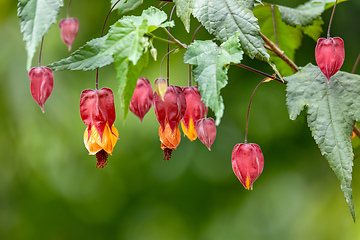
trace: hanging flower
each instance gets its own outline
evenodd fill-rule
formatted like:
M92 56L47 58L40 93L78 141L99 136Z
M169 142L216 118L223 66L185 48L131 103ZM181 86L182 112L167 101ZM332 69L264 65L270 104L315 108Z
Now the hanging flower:
M115 118L115 112L113 92L110 88L103 88L99 90L95 90L87 89L82 91L80 99L80 112L82 120L88 126L84 133L84 141L85 145L88 150L90 155L96 155L97 159L96 167L102 167L106 166L108 154L112 154L113 150L118 138L119 134L117 130L113 125Z
M246 189L253 189L253 183L263 171L264 162L264 158L262 152L260 148L257 144L253 143L246 144L240 143L241 144L236 144L233 150L232 155L232 167L235 174L240 181Z
M323 74L324 74L329 82L331 76L333 76L341 67L344 61L345 56L344 45L343 40L339 37L335 37L333 38L329 38L327 39L323 38L319 38L315 50L315 58L318 65Z
M68 46L68 50L70 51L73 43L77 35L79 27L79 22L77 18L65 18L67 19L63 19L59 22L59 26L61 33L61 38L64 43Z
M187 102L186 110L185 114L181 121L181 126L184 133L191 141L195 140L197 138L197 134L195 130L195 126L196 122L200 119L205 118L205 114L206 110L205 104L201 101L201 97L200 92L199 92L197 87L196 86L194 87L183 87L182 90L183 91L186 98L186 104Z
M153 100L153 90L151 85L148 79L144 78L140 78L137 80L137 84L134 91L129 107L130 111L137 116L140 120L142 123L143 118L147 112L148 112L151 107Z
M185 113L186 109L186 100L185 96L180 87L176 86L168 86L166 92L164 96L164 102L161 98L156 92L154 95L154 102L153 102L155 114L160 125L159 130L159 134L161 143L161 147L164 151L164 160L169 160L171 157L172 150L176 148L180 142L180 137L179 124Z
M213 118L202 118L197 121L195 127L196 133L199 139L204 145L208 147L209 151L211 151L211 149L210 148L214 141L216 137L216 127L215 122Z
M43 109L44 104L50 95L51 95L53 88L54 81L53 80L53 72L50 68L46 67L33 67L29 72L30 83L31 95L41 108L41 109L44 114L44 107Z

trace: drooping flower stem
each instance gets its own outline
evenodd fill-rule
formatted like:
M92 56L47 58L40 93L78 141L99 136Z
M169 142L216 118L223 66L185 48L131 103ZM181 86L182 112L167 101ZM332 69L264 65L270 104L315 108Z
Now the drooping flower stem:
M112 11L115 7L120 1L121 0L118 0L111 8L106 17L104 22L101 34L101 37L103 37L105 26L109 16ZM99 68L97 68L96 73L96 78L95 89L98 90L98 76ZM70 1L71 3L71 0Z
M43 44L44 38L43 36L41 43L39 55L38 67L42 66L41 65L41 59Z
M195 38L195 36L200 28L204 25L200 24L194 32L191 40L191 42L192 44ZM189 75L188 86L191 87L191 64L189 64Z
M247 144L247 139L248 127L249 117L250 109L252 101L252 100L257 89L260 85L262 83L268 79L266 78L265 78L260 82L259 83L254 90L250 99L247 112L246 125L245 134L244 143Z
M72 0L69 0L69 2L67 8L67 18L69 18L69 13L70 7Z
M334 5L333 8L333 9L329 23L327 35L328 40L330 37L330 30L332 22L333 17L335 10L337 2L337 0L336 0Z
M162 76L162 69L163 63L166 57L170 54L180 48L178 47L175 48L167 52L162 59L160 67L160 76Z
M355 62L352 70L351 72L353 75L355 71L359 62L360 58L360 52Z
M167 86L169 86L169 79L170 63L170 56L168 53L167 58ZM163 28L167 31L168 35L168 41L170 41L170 36L172 36L170 32L170 27L167 28L169 29ZM172 20L172 16L176 6L174 5L171 12L169 19L170 22ZM170 43L168 43L167 46L167 52L170 52ZM175 38L171 37L176 41L174 42L177 42Z

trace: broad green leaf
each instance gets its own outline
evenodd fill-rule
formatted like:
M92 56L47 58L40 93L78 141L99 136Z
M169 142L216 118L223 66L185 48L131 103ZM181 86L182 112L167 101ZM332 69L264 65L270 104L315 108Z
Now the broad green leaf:
M254 5L254 1L236 0L197 0L194 5L193 15L201 22L210 34L214 34L218 40L223 42L227 40L237 32L239 33L239 38L241 46L245 53L252 58L255 57L262 60L268 61L269 56L263 44L263 41L259 33L260 29L258 22L252 11Z
M315 41L317 41L323 31L322 26L324 23L324 21L319 17L318 19L314 20L313 24L305 27L297 26L296 27L302 30L304 34L308 35L310 37Z
M176 13L177 15L183 23L185 28L188 33L190 32L190 24L191 14L193 10L194 6L193 8L194 2L197 0L174 0L174 2L176 6Z
M331 167L340 181L341 188L344 194L352 215L355 221L354 205L353 204L351 182L352 178L353 152L350 138L355 121L360 121L360 76L340 71L330 78L329 84L324 75L317 66L309 64L293 75L284 79L287 81L287 103L290 119L295 120L306 105L307 109L307 119L308 125L317 144Z
M47 33L51 25L56 22L57 15L59 14L60 9L63 5L63 0L20 0L18 4L18 16L20 19L21 32L23 33L23 38L26 43L27 59L27 70L30 70L32 62L33 57L35 53L37 47L46 33Z
M120 0L114 8L113 10L115 10L117 9L119 14L122 15L130 11L135 9L144 2L142 1L144 0ZM113 5L119 0L111 0L111 6L115 6Z
M112 63L113 61L112 56L106 55L99 57L96 56L100 51L101 48L105 42L107 35L100 38L93 39L80 48L74 52L67 58L62 59L56 62L52 63L46 66L54 70L83 70L85 71L92 70L103 67Z
M143 35L146 33L148 25L147 24L147 20L143 19L140 25L138 25L138 18L132 16L130 17L125 17L121 19L113 25L111 27L108 37L105 42L102 48L99 56L110 55L116 55L117 58L126 58L133 62L133 64L136 64L138 60L144 52L144 47L142 39Z
M283 6L278 6L280 12L283 20L288 24L295 27L297 25L304 27L312 24L314 20L318 19L324 11L334 5L335 0L311 0L295 8L291 8ZM338 3L343 2L347 0L339 0Z
M110 28L109 35L104 44L99 55L99 56L108 55L116 55L117 58L126 58L130 60L135 65L147 47L148 41L143 38L144 35L153 31L160 27L173 26L173 22L165 22L167 18L166 13L154 7L151 7L145 10L144 10L141 16L124 16L113 25Z
M173 21L169 22L165 22L167 19L167 15L165 12L154 7L147 8L149 9L144 10L141 16L143 19L147 19L148 29L147 28L147 33L149 33L155 30L159 27L172 27L174 26L174 22Z
M211 108L215 113L217 126L219 124L223 115L224 108L223 99L219 91L226 86L228 77L227 76L228 66L231 62L235 63L239 63L242 59L243 52L239 45L238 35L236 33L234 36L229 38L229 40L218 46L213 42L209 40L205 41L194 41L188 48L184 56L184 62L187 63L192 64L192 70L194 79L198 84L199 90L202 96L202 100L206 106Z

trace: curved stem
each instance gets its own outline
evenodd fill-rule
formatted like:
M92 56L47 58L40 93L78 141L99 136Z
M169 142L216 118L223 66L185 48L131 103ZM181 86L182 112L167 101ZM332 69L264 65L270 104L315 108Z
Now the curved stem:
M233 64L235 65L251 71L259 74L265 76L265 77L270 78L279 82L286 85L288 83L286 82L285 82L278 78L274 76L263 72L258 70L245 65L240 63L236 63L238 64Z
M262 83L267 79L265 77L256 87L253 92L249 102L247 113L246 124L245 136L244 143L247 144L247 140L248 126L250 109L252 101L252 100L257 89L260 85Z
M274 6L272 3L271 5L272 18L273 24L274 34L276 45L278 45L278 41L277 37L276 26L274 12Z
M168 35L168 37L169 35L171 39L172 38L180 47L187 48L187 45L182 43L178 40L164 27L161 28L165 30L165 31Z
M154 39L156 39L162 41L166 43L175 44L173 45L178 45L177 43L163 38L157 36L151 33L147 33L148 36Z
M360 59L360 52L356 60L352 70L351 72L353 75L355 71L357 66Z
M178 49L180 48L178 47L175 48L170 51L166 53L162 59L160 67L160 76L162 76L162 69L163 63L166 57L173 52Z
M69 0L69 2L67 8L67 18L69 18L70 5L71 5L72 0Z
M170 64L170 57L168 56L170 56L168 53L167 58L167 86L169 86L169 76L170 66L169 68ZM174 5L171 12L169 19L169 21L171 21L173 13L175 9L176 5ZM169 26L167 30L169 34L168 35L168 41L170 40L169 38L171 34L170 33L170 28ZM171 51L170 50L170 45L168 42L167 47L167 52Z
M41 43L39 55L38 67L42 66L41 65L41 59L43 44L44 38L43 36Z
M333 8L333 9L329 23L327 35L327 38L330 38L330 30L332 21L336 6L337 2L337 0L336 0L334 5Z
M204 25L200 24L194 32L193 36L192 37L191 42L192 44L195 38L195 36L200 28ZM188 86L191 87L191 64L189 64L189 75Z
M283 51L274 43L270 40L263 34L260 31L261 36L265 43L266 44L268 45L269 49L270 50L277 54L286 64L290 66L291 69L295 72L299 71L298 70L298 66L289 58L284 54L284 51Z
M118 0L111 8L106 17L104 22L101 34L101 37L103 37L105 26L107 21L110 14L114 8L120 1L121 0ZM98 78L99 68L97 68L96 71L96 76L95 89L98 90Z

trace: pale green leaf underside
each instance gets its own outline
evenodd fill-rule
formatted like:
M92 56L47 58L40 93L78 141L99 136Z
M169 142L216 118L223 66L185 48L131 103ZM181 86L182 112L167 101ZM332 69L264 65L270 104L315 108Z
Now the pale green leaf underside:
M314 138L322 153L340 181L342 191L343 191L353 217L355 219L351 185L353 160L353 152L350 138L355 121L360 121L360 84L360 76L340 71L330 78L329 84L326 78L317 66L309 64L297 73L284 79L288 81L287 88L287 103L290 119L295 120L306 105L307 109L307 118L308 124Z
M237 33L227 41L223 43L220 47L210 40L204 41L196 41L189 46L184 56L184 62L187 63L192 64L192 70L194 79L198 84L199 90L202 96L202 100L206 106L211 108L215 112L216 120L216 124L219 124L224 111L224 106L222 97L220 94L220 90L226 86L228 77L227 76L228 67L225 65L232 63L239 63L242 59L243 52L239 46Z
M112 56L106 55L99 57L97 55L100 51L101 48L105 42L107 35L105 37L93 39L77 50L71 54L68 58L62 59L56 62L49 64L48 67L54 70L83 70L85 71L92 70L103 67L112 63L113 61Z
M185 28L188 33L190 32L190 25L191 13L193 12L194 4L194 2L197 0L174 0L174 2L176 6L176 13L177 15L183 23Z
M21 32L23 33L23 38L26 43L27 59L27 70L31 69L31 63L37 47L41 41L43 37L48 31L50 27L53 23L56 23L56 19L59 13L61 5L63 7L63 0L20 0L18 6L18 16L20 19Z
M241 46L245 53L252 58L256 57L256 58L267 61L269 59L269 55L263 45L263 41L259 33L260 28L257 20L253 14L252 10L253 6L253 1L237 0L197 0L194 5L193 15L201 22L210 34L214 34L218 40L223 42L227 40L237 32L238 32Z
M137 7L143 3L143 0L120 0L114 8L113 10L118 10L118 13L121 15L126 13L137 8ZM111 6L112 6L119 0L111 0Z

